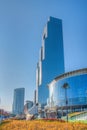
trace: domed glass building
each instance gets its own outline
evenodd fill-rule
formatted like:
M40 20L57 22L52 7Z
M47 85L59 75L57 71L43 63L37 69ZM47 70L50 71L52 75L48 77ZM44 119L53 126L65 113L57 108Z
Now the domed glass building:
M47 102L47 107L50 108L56 108L58 110L64 110L68 109L68 112L83 111L87 109L87 68L83 68L85 69L81 69L65 73L57 77L49 84L48 83L49 93L49 98Z

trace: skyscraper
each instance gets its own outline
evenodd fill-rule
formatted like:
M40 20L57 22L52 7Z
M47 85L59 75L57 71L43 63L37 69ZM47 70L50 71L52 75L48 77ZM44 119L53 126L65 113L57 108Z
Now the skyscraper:
M22 114L24 110L24 97L25 89L23 88L18 88L14 90L14 94L13 103L13 114Z
M34 92L34 104L36 104L36 89Z
M37 95L37 102L44 105L46 104L49 93L48 92L47 84L51 82L52 79L58 75L63 74L64 72L64 58L63 43L63 39L62 24L62 20L56 18L50 17L49 17L48 21L44 29L42 37L42 45L40 51L39 62L37 63L36 74L36 79Z

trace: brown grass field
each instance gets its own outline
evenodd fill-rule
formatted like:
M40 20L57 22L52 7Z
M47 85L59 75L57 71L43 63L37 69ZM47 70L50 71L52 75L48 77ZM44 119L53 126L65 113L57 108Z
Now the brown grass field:
M0 126L0 130L87 130L87 124L82 123L78 122L76 123L75 121L74 123L70 122L66 123L68 122L57 121L43 120L34 120L30 121L22 120L6 120L5 122L4 120Z

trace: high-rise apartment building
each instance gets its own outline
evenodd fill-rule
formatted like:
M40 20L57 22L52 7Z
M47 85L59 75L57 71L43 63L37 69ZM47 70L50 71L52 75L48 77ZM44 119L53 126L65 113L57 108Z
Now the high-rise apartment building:
M49 84L52 80L55 77L59 75L64 73L64 59L63 42L63 35L62 24L62 20L56 18L50 17L48 20L48 21L44 29L42 37L42 45L40 51L39 62L37 64L36 75L36 79L37 95L37 102L43 105L45 105L47 101L47 99L49 96L48 87L47 89L47 84Z
M22 114L24 110L24 99L25 89L23 88L18 88L14 90L14 94L13 103L13 114Z

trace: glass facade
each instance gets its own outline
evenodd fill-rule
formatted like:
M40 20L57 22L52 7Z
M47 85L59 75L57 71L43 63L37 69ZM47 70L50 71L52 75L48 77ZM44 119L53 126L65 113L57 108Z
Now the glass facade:
M25 89L23 88L18 88L14 90L14 94L13 103L13 114L17 115L18 114L23 114L24 108L24 97Z
M60 80L56 81L55 82L50 84L49 87L49 105L51 105L52 107L52 105L60 107L65 107L66 105L66 98L65 91L66 91L67 91L67 104L68 106L72 106L72 108L77 108L78 106L86 108L85 107L87 108L87 73L83 74L85 73L82 74L76 74L78 75L74 74L76 75L71 74L71 76L67 77L69 76L59 79ZM68 83L68 88L65 89L65 88L63 88L64 83Z
M37 94L37 102L41 104L46 104L47 100L47 99L49 96L49 92L47 86L48 83L52 81L52 79L58 75L63 74L64 72L64 57L63 46L63 42L62 25L62 20L56 18L50 17L44 29L43 35L42 38L42 46L40 50L39 63L38 61L36 72L36 78Z

